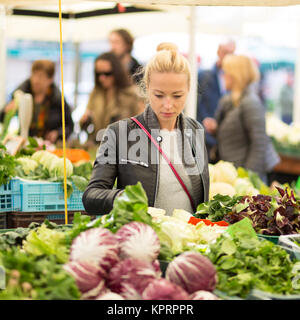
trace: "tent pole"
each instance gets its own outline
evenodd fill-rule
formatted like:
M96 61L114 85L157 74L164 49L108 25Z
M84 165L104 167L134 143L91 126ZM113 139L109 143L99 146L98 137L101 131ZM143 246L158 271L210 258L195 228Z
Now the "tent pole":
M6 29L6 13L5 6L0 4L0 71L0 110L2 110L5 105L6 101L6 35L5 37Z
M76 109L78 105L78 97L79 89L78 89L80 73L80 46L79 42L76 42L72 45L74 45L75 51L75 80L74 97L74 109Z
M197 67L196 44L196 6L191 6L190 8L189 25L189 51L188 58L191 68L191 85L190 92L187 105L185 111L186 115L196 119L197 107Z

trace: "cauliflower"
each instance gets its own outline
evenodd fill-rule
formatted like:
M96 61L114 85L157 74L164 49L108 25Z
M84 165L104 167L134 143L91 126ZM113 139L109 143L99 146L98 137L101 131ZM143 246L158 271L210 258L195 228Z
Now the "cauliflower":
M148 209L147 213L151 215L153 219L159 218L160 217L166 215L166 211L163 209L152 207L148 207Z
M215 182L214 169L215 168L214 165L213 165L209 163L208 165L210 180L210 182Z
M224 195L234 196L236 192L235 188L230 184L223 182L214 182L210 184L209 199L210 201L215 195L219 194Z
M17 159L17 160L22 167L23 170L26 175L29 175L30 171L34 171L37 167L38 166L38 162L28 157L21 157Z
M221 160L213 166L213 168L209 167L209 172L211 176L211 181L214 182L222 182L227 183L231 185L233 185L238 176L238 173L236 169L232 163Z
M236 193L236 195L241 196L246 195L253 196L259 194L259 190L258 190L255 188L254 187L248 178L239 178L235 180L234 186Z
M277 117L271 114L272 115L267 115L266 120L266 131L269 136L274 137L277 141L281 142L285 142L287 141L290 129L290 126L282 121Z
M182 209L174 209L173 212L172 216L178 219L183 221L188 222L191 217L193 217L193 215L187 211Z
M296 146L299 145L300 141L300 127L295 125L293 126L292 126L288 136L288 142L291 144Z
M51 163L54 159L58 159L58 157L50 152L45 150L40 150L38 151L37 151L30 157L34 160L38 162L43 165L43 167L47 168L49 171Z
M55 157L52 161L49 168L49 172L51 177L63 177L64 175L64 158ZM71 176L73 173L73 166L70 160L68 159L66 159L66 173L67 177Z
M278 117L271 114L266 117L266 130L268 135L272 137L277 141L281 143L287 143L296 146L300 143L300 129L299 124L293 124L289 125L285 123L280 119Z
M64 173L64 159L59 157L48 151L44 150L41 150L34 153L31 158L42 164L44 168L48 169L49 173L51 177L63 177ZM66 158L66 165L67 177L71 176L73 173L73 165L70 160Z

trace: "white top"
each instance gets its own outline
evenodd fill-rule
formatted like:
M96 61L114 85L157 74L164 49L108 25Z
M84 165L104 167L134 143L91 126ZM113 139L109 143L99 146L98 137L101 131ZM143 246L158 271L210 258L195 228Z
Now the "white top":
M159 164L159 179L157 195L154 205L156 208L160 208L166 210L166 215L172 215L174 209L183 209L191 213L193 212L192 206L188 197L172 170L162 155L160 153ZM160 146L163 151L172 163L174 167L185 184L191 194L192 184L189 177L186 173L181 157L178 151L178 134L181 134L175 130L171 131L164 129L159 131L162 139Z

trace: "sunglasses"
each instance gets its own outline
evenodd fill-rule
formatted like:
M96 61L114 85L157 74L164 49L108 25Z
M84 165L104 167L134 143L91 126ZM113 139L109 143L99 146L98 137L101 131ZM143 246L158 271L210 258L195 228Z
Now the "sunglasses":
M107 71L109 72L95 72L96 76L96 77L100 77L102 75L106 76L106 77L114 75L113 74L113 72L111 71Z

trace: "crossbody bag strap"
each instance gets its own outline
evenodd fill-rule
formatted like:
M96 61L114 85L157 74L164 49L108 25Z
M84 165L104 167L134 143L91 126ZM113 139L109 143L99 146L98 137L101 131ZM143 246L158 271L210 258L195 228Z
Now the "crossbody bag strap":
M162 155L168 164L179 182L186 193L190 201L192 207L195 213L196 210L193 199L192 198L186 186L176 170L171 162L161 148L154 138L152 136L142 124L136 118L132 117L130 118L145 132L148 137L159 151Z

